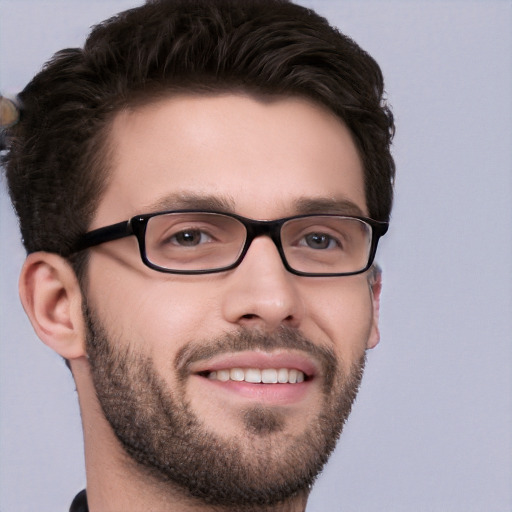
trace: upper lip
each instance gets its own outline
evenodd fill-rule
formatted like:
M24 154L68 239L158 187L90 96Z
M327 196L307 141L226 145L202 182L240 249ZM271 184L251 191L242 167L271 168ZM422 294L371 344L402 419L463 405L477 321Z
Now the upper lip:
M296 369L303 372L309 379L318 374L318 363L313 359L301 353L288 350L277 350L272 352L262 351L247 351L232 353L233 352L216 355L207 360L203 360L192 363L189 369L192 374L198 374L233 368L251 368L266 369L270 368L277 369L283 368L292 369Z

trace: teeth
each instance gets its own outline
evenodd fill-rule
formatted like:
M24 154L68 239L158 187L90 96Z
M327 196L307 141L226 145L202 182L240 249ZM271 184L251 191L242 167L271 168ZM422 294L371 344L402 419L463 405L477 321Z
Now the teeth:
M247 382L252 383L261 383L261 371L258 369L254 369L250 368L245 370L245 376L244 380Z
M264 369L248 368L244 369L240 368L232 368L213 371L208 374L208 378L212 380L217 380L222 382L226 382L230 380L238 382L259 383L271 384L280 383L288 383L292 384L304 382L305 376L302 371L295 369L279 368L281 369Z
M277 383L277 370L273 369L263 369L261 373L263 383Z
M279 383L288 383L289 381L288 376L289 378L289 371L286 369L279 369L277 373L277 379Z
M236 381L243 381L245 377L244 372L242 369L238 368L234 368L230 370L230 376L231 380Z
M219 370L217 373L217 380L225 382L229 380L230 380L230 374L229 370Z

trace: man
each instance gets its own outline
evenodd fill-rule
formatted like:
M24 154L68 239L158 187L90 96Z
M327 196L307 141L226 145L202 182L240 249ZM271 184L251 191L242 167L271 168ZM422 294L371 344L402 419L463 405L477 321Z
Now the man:
M130 10L94 28L83 48L60 51L20 94L21 120L7 131L6 175L28 254L20 279L21 300L39 337L66 360L76 381L84 432L87 490L75 498L71 511L304 511L311 486L332 451L352 405L362 376L366 350L377 345L381 276L373 262L379 237L385 234L391 210L394 166L389 150L393 131L393 117L383 101L383 77L373 58L311 11L280 0L161 0Z

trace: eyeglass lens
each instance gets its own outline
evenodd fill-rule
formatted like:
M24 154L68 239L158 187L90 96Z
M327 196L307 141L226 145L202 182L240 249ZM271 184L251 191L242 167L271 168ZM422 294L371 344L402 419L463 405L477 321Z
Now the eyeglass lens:
M153 264L167 270L186 271L212 270L227 267L235 263L243 252L247 237L247 229L241 221L228 215L204 212L179 213L160 214L150 218L147 224L145 239L146 258ZM283 223L281 230L281 243L284 254L289 266L297 271L309 273L345 273L356 272L366 267L371 249L372 229L366 222L355 218L336 216L313 216L291 219Z

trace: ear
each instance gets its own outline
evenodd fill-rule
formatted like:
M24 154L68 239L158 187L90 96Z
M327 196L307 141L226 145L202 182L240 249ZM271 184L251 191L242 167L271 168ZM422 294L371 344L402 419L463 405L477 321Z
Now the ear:
M36 252L28 256L20 273L19 290L21 301L35 331L41 340L56 352L66 359L71 360L85 355L85 331L82 312L82 296L78 281L70 264L63 258L55 254L44 252Z
M376 265L372 269L369 278L369 283L373 312L372 323L370 333L367 344L367 349L374 348L380 341L379 321L380 305L380 298L382 286L382 273L380 268Z

